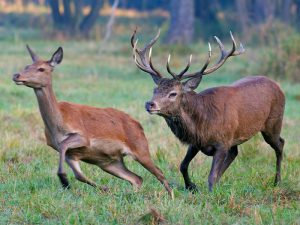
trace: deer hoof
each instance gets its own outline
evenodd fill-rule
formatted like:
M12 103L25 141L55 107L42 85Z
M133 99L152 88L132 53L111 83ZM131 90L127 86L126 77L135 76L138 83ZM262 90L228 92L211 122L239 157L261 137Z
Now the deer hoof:
M190 183L190 184L186 186L186 189L194 194L194 193L198 193L199 191L199 190L195 184L194 183Z
M64 174L58 174L58 176L62 185L63 188L66 189L70 189L70 185L67 178L66 174L62 173Z

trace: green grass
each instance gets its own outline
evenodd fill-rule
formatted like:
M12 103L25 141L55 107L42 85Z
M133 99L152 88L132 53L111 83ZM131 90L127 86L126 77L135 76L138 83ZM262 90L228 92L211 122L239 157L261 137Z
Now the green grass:
M175 138L161 117L148 115L144 109L144 102L151 98L154 84L149 76L137 70L132 60L130 47L127 41L131 30L127 30L119 41L115 40L104 48L97 41L68 41L62 42L39 39L15 38L7 36L0 41L0 201L0 224L123 224L152 223L153 218L149 214L151 208L156 209L165 219L167 224L300 224L300 109L299 105L300 85L282 81L281 85L287 96L286 111L282 135L286 141L284 158L282 168L282 183L277 187L272 187L275 171L275 153L258 135L240 147L240 154L222 178L220 183L211 194L207 189L207 179L212 159L200 153L192 162L189 170L193 180L201 191L194 195L184 190L182 177L178 169L187 149ZM174 187L175 200L171 200L157 180L136 162L130 159L125 159L128 167L144 178L144 182L140 191L134 192L128 183L112 176L91 165L82 163L83 171L98 184L107 185L111 192L103 193L75 180L71 170L67 169L72 186L72 190L63 190L56 175L58 163L58 154L45 144L43 127L34 93L30 88L17 86L11 80L11 75L32 62L24 46L27 41L41 57L49 58L59 45L63 45L65 54L63 62L55 71L53 76L54 86L58 99L100 107L114 107L126 112L141 122L150 144L152 157ZM172 46L154 47L154 64L159 64L166 59L168 49L173 47L172 65L178 70L185 65L189 53L194 53L193 70L199 68L204 60L206 47L200 43L188 47L188 51ZM229 60L216 74L204 78L198 90L214 86L229 84L238 78L244 76L249 56L247 55Z

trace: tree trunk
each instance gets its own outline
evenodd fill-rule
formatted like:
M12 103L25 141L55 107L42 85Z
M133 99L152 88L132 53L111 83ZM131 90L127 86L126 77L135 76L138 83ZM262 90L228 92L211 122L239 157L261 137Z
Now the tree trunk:
M83 4L82 0L74 0L74 8L75 12L74 10L73 23L74 25L73 26L77 29L79 27L80 21L82 17L82 10Z
M240 24L243 34L246 34L246 30L247 32L249 22L248 13L246 2L246 0L236 0L236 6L238 14L238 21Z
M103 4L103 1L99 0L93 0L91 5L91 9L89 14L85 17L80 25L80 31L86 36L88 36L91 29L94 25L99 15L99 11Z
M110 37L112 32L112 28L115 20L115 12L118 6L119 2L119 0L114 0L114 2L112 6L112 10L110 18L106 26L106 31L104 39L104 42L108 41Z
M282 14L282 18L284 22L289 23L290 23L291 19L290 13L291 3L292 5L292 0L285 0L284 2L283 0Z
M185 44L191 42L193 38L194 34L194 22L195 18L194 7L194 0L172 0L170 4L170 13L171 17L170 20L170 24L166 40L166 42L170 44L175 43Z
M63 23L61 13L60 15L59 8L59 0L53 0L49 1L49 2L51 9L52 16L54 24L54 26L58 28L62 26Z
M72 30L72 27L69 26L72 26L71 19L72 21L71 16L71 0L63 0L63 4L64 12L63 14L64 24Z
M84 0L50 0L49 3L51 10L54 26L59 29L66 34L78 34L78 32L82 33L84 36L88 37L89 33L91 29L94 25L99 15L99 11L103 4L103 0L90 0L90 9L91 9L89 14L83 18L83 12L82 12L84 4L83 5ZM63 13L59 11L60 5L63 9Z

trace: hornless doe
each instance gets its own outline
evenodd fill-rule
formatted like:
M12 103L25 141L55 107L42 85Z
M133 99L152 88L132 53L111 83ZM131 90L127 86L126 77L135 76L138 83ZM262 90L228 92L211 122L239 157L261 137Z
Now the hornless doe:
M225 51L223 45L219 39L215 37L221 52L221 56L218 62L210 68L208 68L211 57L211 48L209 43L209 48L208 57L205 64L202 69L198 72L186 74L190 66L192 56L183 71L178 74L172 72L169 65L170 59L170 54L167 63L167 70L173 78L172 79L164 78L161 74L153 65L151 59L152 47L159 37L159 32L144 49L140 50L137 47L137 41L135 41L136 29L131 37L131 44L133 48L133 54L135 62L138 68L151 75L154 81L157 86L154 90L152 100L145 104L146 110L151 114L157 114L163 117L172 131L179 140L184 143L189 145L186 155L181 164L180 169L184 179L186 188L194 192L197 188L191 181L188 174L188 168L189 164L196 154L200 151L209 156L213 156L212 165L208 180L209 190L212 191L214 185L233 161L238 154L238 146L253 137L256 133L261 132L264 139L275 151L277 160L276 167L275 185L281 180L281 172L280 172L284 143L284 139L280 137L285 104L285 97L279 86L273 81L263 76L257 76L247 77L237 81L229 86L222 86L208 89L198 93L194 91L201 81L203 75L209 74L215 71L222 66L229 57L240 55L245 51L241 44L238 51L235 41L230 31L233 46L230 51ZM149 50L149 59L145 55Z
M127 169L124 164L123 156L130 155L157 178L165 187L169 194L171 194L171 190L166 179L160 169L156 167L150 157L147 139L144 134L142 126L135 120L125 113L112 108L99 108L66 102L57 102L55 95L52 88L52 71L57 64L61 63L63 56L63 50L60 46L49 61L42 60L27 46L29 52L33 61L32 65L26 66L22 72L13 75L13 81L17 84L33 88L37 98L41 115L45 126L45 135L47 140L47 144L59 152L59 160L58 175L63 187L68 188L70 187L63 165L65 161L70 166L78 180L93 186L97 186L94 182L85 177L80 168L79 163L80 160L91 164L95 164L105 171L115 176L128 181L135 187L138 188L142 185L142 178Z

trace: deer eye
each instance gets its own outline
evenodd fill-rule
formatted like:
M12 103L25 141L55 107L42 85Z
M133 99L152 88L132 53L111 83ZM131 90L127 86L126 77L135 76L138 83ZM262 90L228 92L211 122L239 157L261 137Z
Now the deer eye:
M173 98L177 96L177 93L176 92L172 92L169 94L169 98Z
M43 68L39 68L38 71L40 72L44 72L46 70Z

